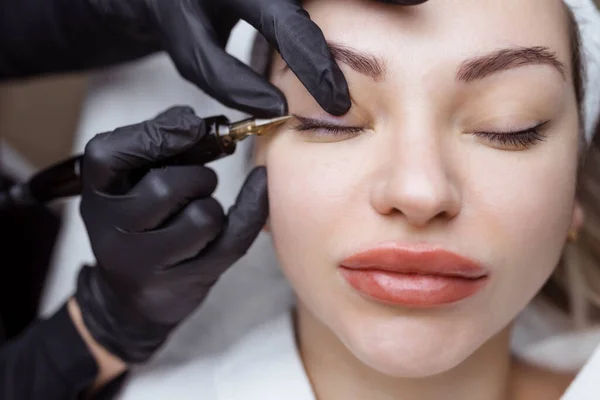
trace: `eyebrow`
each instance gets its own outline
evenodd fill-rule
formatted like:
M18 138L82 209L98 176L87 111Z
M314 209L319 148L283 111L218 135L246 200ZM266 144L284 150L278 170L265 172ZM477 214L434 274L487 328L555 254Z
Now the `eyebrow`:
M468 82L484 78L495 73L528 65L549 65L553 67L566 79L566 67L549 48L540 46L534 47L520 47L503 49L463 62L459 68L457 74L457 81Z
M334 58L335 59L346 64L356 71L371 78L376 81L379 81L385 78L386 72L386 65L384 61L372 55L364 53L343 45L333 42L328 42L328 46Z
M501 49L488 54L464 61L458 69L455 80L467 83L484 78L496 73L529 65L549 65L553 67L566 79L566 67L548 47L540 46L520 47ZM370 77L376 81L384 80L387 70L385 62L380 58L334 42L327 42L331 53L336 60L344 63L357 72ZM289 68L286 63L284 71Z
M342 62L350 67L357 72L372 78L374 81L379 81L385 78L386 70L385 62L381 59L373 55L361 52L355 49L333 42L327 42L329 48L332 55L335 60ZM289 65L286 64L281 72L285 72L289 70Z

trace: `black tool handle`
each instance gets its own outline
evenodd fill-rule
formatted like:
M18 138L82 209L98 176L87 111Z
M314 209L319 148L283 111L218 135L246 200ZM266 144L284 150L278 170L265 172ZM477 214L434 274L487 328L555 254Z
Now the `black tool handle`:
M31 178L27 184L29 195L34 200L39 203L45 203L60 198L75 195L81 193L81 181L80 177L81 157L76 156L48 168L38 173Z
M79 195L82 189L81 172L83 156L77 155L50 167L36 174L26 183L13 186L5 196L10 199L13 205L25 205L39 203L46 203L57 199ZM222 140L220 129L231 124L225 116L218 116L205 119L207 132L200 142L184 153L165 161L156 167L176 164L180 165L187 164L205 164L235 153L237 143ZM136 175L140 178L148 171L139 171Z
M206 125L207 133L199 142L186 152L164 162L163 164L173 165L174 164L205 164L228 156L234 153L236 149L236 143L228 140L223 140L223 136L222 128L230 126L230 122L225 116L215 116L204 120Z

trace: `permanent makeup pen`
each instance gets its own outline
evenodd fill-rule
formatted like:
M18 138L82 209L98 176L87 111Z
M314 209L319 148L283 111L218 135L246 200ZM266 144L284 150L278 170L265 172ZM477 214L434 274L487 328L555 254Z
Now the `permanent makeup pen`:
M270 119L262 119L252 118L232 123L224 116L217 116L204 119L207 129L207 133L199 142L186 152L164 162L165 165L200 164L208 163L230 155L235 152L237 143L251 136L262 136L278 126L288 121L293 116L287 116ZM45 203L62 198L79 195L81 191L81 164L84 156L79 155L52 166L36 174L27 182L16 184L4 192L0 192L0 210L13 206L21 206Z

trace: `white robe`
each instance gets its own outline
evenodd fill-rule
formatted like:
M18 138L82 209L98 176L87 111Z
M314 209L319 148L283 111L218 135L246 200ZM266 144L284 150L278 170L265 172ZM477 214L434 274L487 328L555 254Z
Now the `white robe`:
M198 358L169 370L157 369L148 374L136 374L128 381L122 393L117 399L123 400L136 399L165 399L169 398L181 400L191 399L234 400L315 400L312 389L295 346L291 313L284 313L251 330L237 343L222 353L204 360Z
M176 365L158 364L133 372L118 400L143 399L147 400L171 398L181 400L203 399L226 400L316 400L300 358L296 345L291 311L284 311L243 333L237 341L222 349L216 354L193 358L186 361L178 360ZM600 398L600 347L562 398L562 400L596 400ZM594 332L597 341L599 332Z
M142 370L134 371L118 399L123 400L143 399L147 400L171 398L181 400L203 399L226 400L316 400L297 350L291 312L285 310L263 323L244 332L239 339L225 348L221 348L217 354L195 357L184 362L177 360L177 366L159 362ZM596 400L600 398L600 348L564 395L563 400Z

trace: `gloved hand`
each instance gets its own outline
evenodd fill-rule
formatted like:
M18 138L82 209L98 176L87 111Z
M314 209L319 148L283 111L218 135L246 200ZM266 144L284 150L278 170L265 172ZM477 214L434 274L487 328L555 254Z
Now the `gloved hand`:
M79 276L75 298L81 309L84 323L97 342L126 362L143 362L162 344L172 330L200 305L213 285L227 268L244 255L264 225L268 214L268 204L265 168L257 168L249 175L234 205L225 216L219 203L211 196L217 185L216 173L204 166L188 165L173 165L151 170L156 164L184 152L206 134L205 122L185 106L170 109L153 120L99 135L90 141L86 147L83 160L81 213L98 263L96 267L84 267ZM143 177L128 190L127 186L134 176Z
M108 25L140 41L158 41L171 57L182 76L194 83L208 94L227 106L247 112L253 115L267 117L287 114L287 104L282 93L248 67L226 53L224 49L232 29L241 18L254 26L279 52L290 67L325 111L334 115L344 115L351 106L346 79L333 59L321 31L311 20L307 12L299 6L297 0L87 0ZM427 0L379 0L386 3L405 5L421 4Z

